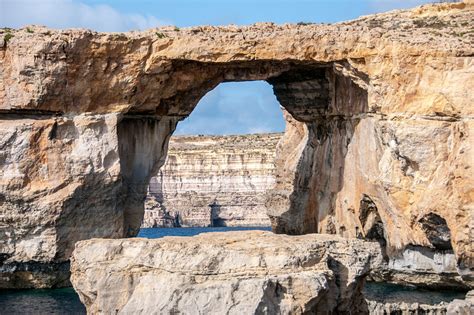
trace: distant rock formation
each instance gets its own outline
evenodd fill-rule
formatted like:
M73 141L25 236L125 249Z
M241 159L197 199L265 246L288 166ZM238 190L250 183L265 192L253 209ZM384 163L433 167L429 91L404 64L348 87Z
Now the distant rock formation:
M362 293L364 279L373 265L380 264L382 258L378 244L331 235L321 235L315 234L299 236L279 235L262 231L207 233L192 237L169 237L162 239L131 239L109 240L94 239L77 243L71 262L72 282L89 314L298 314L364 314L369 310Z
M219 136L179 136L171 137L166 162L161 168L157 176L151 178L142 227L203 226L269 226L270 222L265 204L266 200L266 192L274 186L275 182L274 172L275 168L274 162L276 146L282 134L255 134L251 135Z

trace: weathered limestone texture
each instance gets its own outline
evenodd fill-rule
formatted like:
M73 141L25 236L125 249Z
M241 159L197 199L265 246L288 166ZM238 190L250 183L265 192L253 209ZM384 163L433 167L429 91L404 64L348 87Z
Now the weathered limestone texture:
M0 287L51 286L61 283L58 269L63 270L76 241L93 237L118 237L135 235L143 219L143 205L149 180L164 162L169 138L179 120L188 116L203 95L223 81L268 80L286 113L287 130L277 149L275 189L267 195L267 206L273 229L279 233L302 234L312 232L330 233L376 240L382 245L388 258L404 257L405 249L425 248L454 255L456 273L466 285L473 286L474 251L473 247L474 147L474 45L474 6L470 2L427 5L406 11L394 11L330 25L278 25L267 23L245 26L176 28L172 27L127 33L98 33L85 30L54 31L39 27L0 31L0 175Z
M295 314L311 313L324 314L331 312L344 313L350 311L361 315L368 309L361 292L365 278L372 264L378 265L382 259L378 243L327 235L312 234L301 236L279 235L262 231L241 232L207 233L192 237L166 237L162 239L132 239L110 240L93 239L77 243L71 261L72 282L89 314L166 314L176 312L186 314Z
M235 136L177 136L170 139L168 152L166 161L156 176L151 179L147 199L142 227L150 227L176 225L185 227L190 226L269 226L270 222L265 205L266 191L273 188L275 183L274 176L274 164L276 145L282 134L254 134Z
M451 250L447 251L438 251L423 247L408 246L402 253L389 259L388 265L384 271L385 275L381 278L395 282L413 284L420 286L434 287L438 286L446 288L463 286L463 281L458 273L455 256Z
M446 315L449 303L443 302L433 305L418 303L395 302L389 303L382 303L368 300L367 303L370 315L409 315L413 314L434 315Z
M473 314L474 312L474 290L472 290L467 293L465 298L464 300L456 299L450 303L449 304L447 308L447 313L448 315L455 314L464 315Z
M160 143L165 143L163 135L171 132L169 120L132 120L122 119L119 124L117 114L94 115L82 114L71 117L10 117L0 120L0 137L2 145L0 155L2 163L0 184L2 189L0 203L1 210L0 233L0 288L33 287L51 287L69 285L69 266L67 262L76 241L93 237L124 237L126 217L133 215L131 205L146 192L148 180L142 173L158 165L154 158L162 155ZM134 131L121 135L120 128ZM133 150L127 147L131 142L135 146ZM141 126L139 130L132 130L137 125ZM139 210L143 212L143 201ZM126 189L133 183L132 189Z
M368 310L369 308L369 314L378 315L408 315L412 314L435 315L469 315L474 314L474 291L470 290L466 295L465 299L456 299L449 303L443 302L433 305L418 303L394 302L390 302L384 303L367 299Z

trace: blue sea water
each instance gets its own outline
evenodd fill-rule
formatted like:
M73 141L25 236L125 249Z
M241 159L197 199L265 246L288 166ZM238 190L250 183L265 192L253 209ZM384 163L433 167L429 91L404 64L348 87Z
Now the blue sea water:
M137 237L151 238L151 239L164 237L165 236L192 236L197 235L202 233L217 232L241 231L256 230L265 230L269 231L272 229L269 227L191 227L187 228L142 228L139 233Z
M62 288L60 289L48 289L26 290L0 290L0 314L17 315L23 314L28 315L38 315L49 314L53 315L74 314L86 314L85 308L80 301L76 292L71 288Z
M0 315L32 314L36 315L49 314L86 314L85 310L76 293L72 288L64 288L62 289L28 290L0 290ZM387 301L409 301L420 302L428 304L434 304L443 301L449 302L456 298L463 298L465 293L460 292L434 291L427 291L405 287L397 285L378 283L368 283L365 288L365 294L369 296L372 300ZM193 236L201 233L234 231L247 230L270 230L270 227L228 227L204 228L200 227L198 228L149 228L140 230L138 237L153 238L160 238L166 236Z

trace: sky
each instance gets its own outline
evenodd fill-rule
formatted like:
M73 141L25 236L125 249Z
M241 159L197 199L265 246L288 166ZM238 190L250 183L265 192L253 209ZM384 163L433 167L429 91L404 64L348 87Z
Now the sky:
M159 26L174 25L181 27L200 25L225 25L229 24L246 25L258 22L293 23L304 22L329 23L352 19L364 15L396 9L413 7L424 3L433 2L428 0L137 0L133 1L115 0L0 0L0 27L18 28L31 24L44 25L53 28L85 28L101 31L119 32L133 30L142 30ZM185 120L179 123L176 133L181 134L237 134L261 132L278 132L284 130L284 124L279 104L274 96L270 85L265 82L241 82L221 84L202 98L193 113Z
M189 117L179 123L175 134L241 134L284 131L285 125L279 103L273 93L271 85L263 81L252 81L250 82L236 82L222 83L204 96Z

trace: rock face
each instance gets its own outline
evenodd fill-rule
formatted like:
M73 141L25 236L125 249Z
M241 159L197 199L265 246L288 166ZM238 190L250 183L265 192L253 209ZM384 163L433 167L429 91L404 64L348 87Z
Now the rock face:
M118 123L116 114L98 115L83 114L72 117L7 117L0 121L0 135L2 146L0 155L3 162L0 181L2 189L0 204L1 209L0 238L0 288L37 287L52 287L69 285L69 268L68 259L76 241L93 237L122 237L125 232L123 224L129 214L124 207L142 202L141 195L146 192L148 179L141 173L158 165L156 158L165 155L159 150L166 150L166 141L161 135L171 132L169 121L129 121L125 119ZM148 125L145 130L137 130L126 135L122 133L122 129L132 130L142 124ZM126 191L127 182L136 182L132 191ZM128 146L131 142L137 150L134 155ZM119 136L125 143L118 141Z
M418 314L433 315L469 315L474 313L474 291L470 290L467 294L465 300L456 299L449 303L443 302L432 305L419 303L391 302L384 303L382 302L371 300L367 300L368 310L369 308L369 314L380 315Z
M422 247L408 246L403 252L390 258L385 271L386 275L382 278L400 283L413 284L418 286L451 288L452 287L459 287L463 286L462 278L458 271L455 256L452 251L440 251Z
M457 299L448 304L447 311L447 315L456 314L462 315L469 314L473 314L474 312L474 290L470 290L466 295L465 299L463 300Z
M473 5L468 3L425 5L415 9L364 17L357 20L329 25L276 25L268 23L242 27L197 27L184 29L164 28L141 32L107 34L81 30L53 31L38 27L0 31L0 175L0 287L48 286L61 284L57 266L65 266L76 241L93 237L118 237L135 235L142 221L147 184L164 162L169 138L179 120L188 116L203 95L223 81L268 80L285 111L287 129L277 148L275 189L268 196L267 205L274 232L298 234L317 232L379 240L389 258L401 257L408 246L453 252L457 274L472 287L474 260L473 246L474 136L473 108L474 88Z
M171 313L176 312L188 314L253 314L257 313L280 314L326 313L351 311L361 314L367 310L361 291L365 277L372 264L380 264L381 257L378 243L325 235L286 236L260 231L244 232L207 233L192 237L169 237L153 240L139 239L106 240L94 239L77 243L71 262L72 282L89 314Z
M402 302L396 303L381 303L373 301L367 301L368 308L371 315L394 315L405 314L407 315L412 314L435 315L443 315L447 314L452 315L458 314L467 315L471 314L469 312L465 313L461 312L451 312L447 313L447 309L451 305L455 306L456 302L447 303L443 302L433 305L424 304L416 303L406 303Z
M272 189L275 183L274 174L274 163L276 146L282 134L257 134L238 136L177 136L170 139L166 162L160 169L157 176L151 178L142 227L173 226L269 226L270 222L265 205L267 190Z
M401 314L406 315L412 314L435 315L445 315L447 311L448 303L442 302L438 304L432 305L416 303L407 303L403 302L393 303L382 303L368 300L367 303L370 315L397 315ZM455 312L450 314L456 314Z

